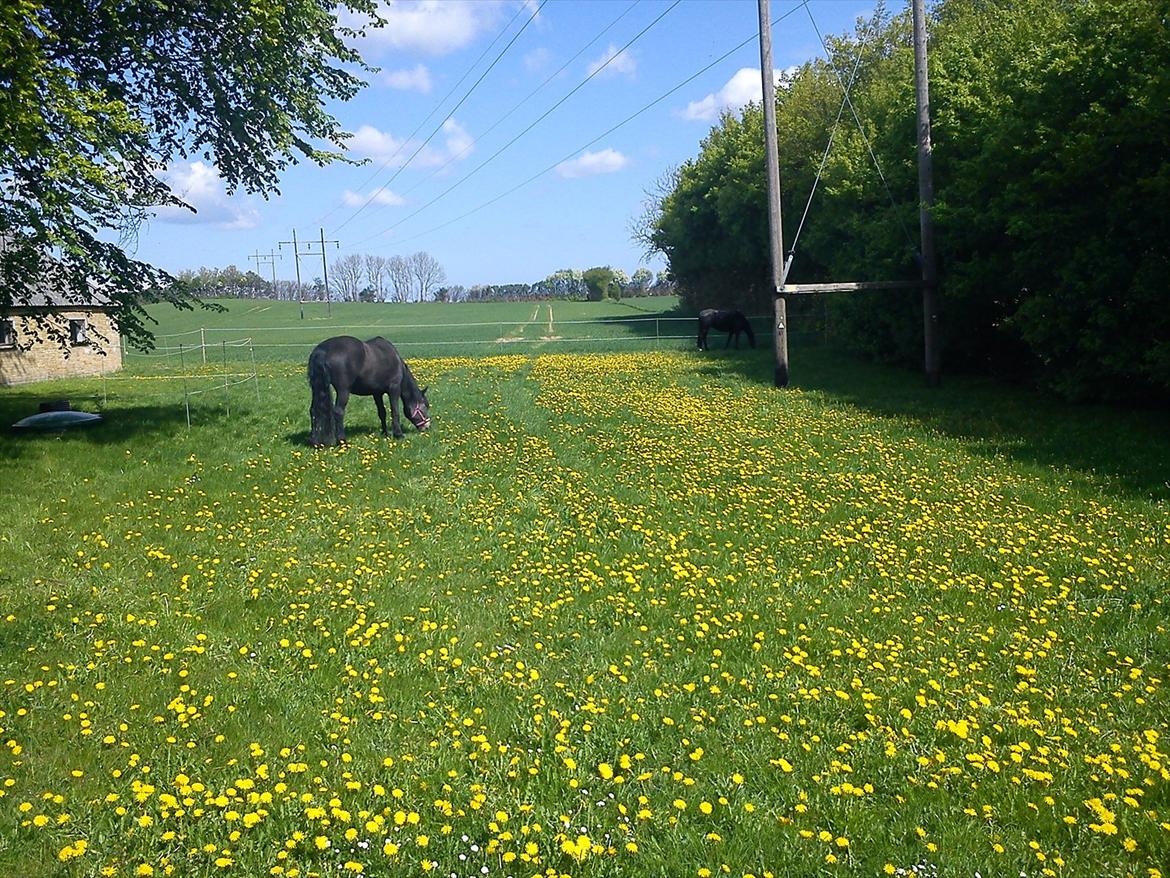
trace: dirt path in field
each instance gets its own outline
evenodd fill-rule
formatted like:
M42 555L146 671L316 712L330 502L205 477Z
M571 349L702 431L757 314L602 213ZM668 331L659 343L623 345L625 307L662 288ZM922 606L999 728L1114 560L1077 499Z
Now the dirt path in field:
M547 302L548 313L547 334L541 337L541 341L551 341L558 340L562 337L555 334L553 310L551 302Z
M526 341L525 335L525 331L537 321L541 305L538 302L534 309L532 316L525 322L517 325L504 335L497 339L497 343L510 343ZM550 320L549 324L551 333L551 305L549 305L550 316Z

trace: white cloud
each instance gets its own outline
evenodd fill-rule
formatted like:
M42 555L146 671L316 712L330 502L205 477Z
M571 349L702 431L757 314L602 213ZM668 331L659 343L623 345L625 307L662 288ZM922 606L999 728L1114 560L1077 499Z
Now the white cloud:
M448 157L460 155L466 148L469 152L475 141L470 134L452 118L444 122L442 130L446 137L446 147Z
M412 69L405 69L391 72L385 75L384 82L391 88L407 91L417 91L428 95L433 87L429 69L422 64L418 64Z
M353 154L390 167L402 167L418 149L419 141L405 141L369 125L361 125L348 143L348 149ZM447 119L440 130L446 139L440 149L431 145L424 147L411 161L411 168L426 168L441 165L454 157L467 157L461 154L474 145L474 139L455 119Z
M379 189L368 195L364 195L347 189L343 194L342 199L344 204L349 207L361 207L370 202L381 205L394 206L405 204L405 199L392 191L387 189Z
M603 68L602 76L624 75L633 77L636 71L636 61L630 52L626 51L619 52L617 46L611 43L605 53L588 65L588 74L592 75Z
M348 149L359 156L385 162L392 158L396 159L396 166L401 166L413 150L407 150L405 141L395 138L391 133L385 133L372 126L362 124L348 142Z
M242 229L255 227L259 220L259 213L246 196L232 197L227 195L224 184L214 166L199 161L174 163L163 175L164 180L176 196L196 210L194 214L189 209L172 206L159 208L154 212L159 220L178 224L215 224L225 228Z
M560 163L556 169L558 174L565 178L572 178L618 172L629 164L629 158L612 148L607 148L598 152L586 152L578 158Z
M740 68L720 90L690 103L678 114L689 120L713 121L725 110L737 111L752 101L760 102L762 95L762 86L759 68ZM780 84L782 71L773 70L773 83Z
M383 0L377 12L387 21L383 28L367 29L365 42L375 47L403 51L414 51L433 56L448 54L470 44L480 33L498 23L503 4L501 0L478 0L472 3L459 0Z

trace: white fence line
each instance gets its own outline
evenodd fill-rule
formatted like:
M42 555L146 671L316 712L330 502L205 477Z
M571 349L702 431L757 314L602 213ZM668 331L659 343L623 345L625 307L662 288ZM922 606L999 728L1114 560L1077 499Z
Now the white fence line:
M374 323L329 325L329 330L424 329L454 329L469 327L531 325L545 322L535 318L526 320L522 318L488 321L420 323ZM289 326L239 327L207 327L177 333L157 334L154 338L165 339L211 332L245 333L307 331L319 332L324 327L314 324L298 324ZM606 319L552 320L553 325L588 325L609 326L634 323L661 322L678 322L695 323L696 317L675 317L648 315L644 317L621 317ZM748 321L771 321L771 315L749 316Z
M252 380L258 404L260 400L260 394L253 341L251 337L229 341L222 341L217 344L180 345L178 353L154 354L131 354L145 358L167 359L177 355L181 357L188 353L200 352L202 364L206 365L206 350L219 348L223 351L222 370L218 372L186 373L184 360L180 359L184 371L176 374L149 376L107 376L103 371L102 376L103 405L106 401L106 381L177 380L182 381L187 428L191 427L190 398L214 391L223 391L226 411L230 417L230 397L227 390ZM251 360L251 372L227 372L227 347L240 348L247 346ZM188 381L214 379L218 382L214 386L191 389Z
M694 324L696 317L644 316L606 319L552 320L551 325L552 333L531 337L505 335L507 329L524 331L530 327L544 327L549 325L535 317L529 320L477 321L458 323L353 324L329 326L331 331L344 330L371 332L390 330L440 329L451 330L499 327L499 338L410 340L395 341L396 346L404 348L447 346L454 347L548 343L553 344L617 342L678 341L696 338L695 333L677 334L669 331L671 324ZM178 343L178 350L166 343L164 352L141 353L125 350L124 355L144 359L181 357L188 353L199 355L206 364L206 351L223 345L273 349L286 348L305 348L316 344L323 326L302 324L291 326L254 327L208 327L183 332L157 335L157 339L171 339L199 334L200 342L193 344ZM311 331L316 334L313 340L301 342L255 342L251 339L207 342L207 333L292 332ZM594 326L611 328L635 324L644 326L652 321L655 325L655 335L584 335L556 336L557 327L573 327ZM771 316L748 317L749 322L770 322ZM661 327L668 323L668 332L664 334Z

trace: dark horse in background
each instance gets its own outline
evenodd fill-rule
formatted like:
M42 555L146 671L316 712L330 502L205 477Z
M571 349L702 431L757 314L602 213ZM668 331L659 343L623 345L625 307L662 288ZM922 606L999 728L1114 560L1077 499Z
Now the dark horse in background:
M326 339L315 347L308 360L308 378L311 388L311 429L310 442L313 446L332 445L345 441L344 414L350 394L373 396L376 403L383 435L387 436L386 409L383 397L389 394L394 438L403 438L399 415L400 399L404 411L419 431L427 430L431 424L425 388L420 389L411 371L392 343L379 336L364 342L348 335ZM336 391L336 401L330 390L331 385Z
M751 325L743 313L737 310L727 310L705 309L700 312L698 320L698 350L708 350L707 340L708 332L712 329L728 333L726 347L730 346L733 336L738 350L739 334L744 331L751 346L755 348L755 338Z

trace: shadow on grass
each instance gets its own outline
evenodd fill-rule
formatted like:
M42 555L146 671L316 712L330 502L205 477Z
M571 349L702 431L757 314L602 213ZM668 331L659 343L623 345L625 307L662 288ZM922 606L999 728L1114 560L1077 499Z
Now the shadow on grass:
M360 425L352 426L346 423L346 430L347 440L351 443L357 437L374 436L387 442L407 442L416 431L414 427L404 420L403 426L404 436L402 440L395 440L391 437L382 437L381 428L377 423L370 425ZM286 434L285 438L293 446L312 448L309 442L310 431L306 429L296 431Z
M177 399L161 399L156 396L140 400L128 395L109 395L104 404L101 397L87 392L59 392L55 389L38 388L0 393L0 460L7 461L46 453L51 449L70 449L71 454L84 453L85 447L100 448L156 442L164 444L187 431L188 418L181 394ZM42 401L67 397L75 410L102 414L103 421L95 424L53 430L13 429L12 424L29 415L36 414ZM191 405L191 429L231 430L237 428L240 419L247 416L247 410L238 399L228 412L227 406L202 400Z
M797 346L790 349L790 386L824 398L828 403L853 407L879 417L903 420L964 442L976 454L1004 456L1027 464L1074 470L1107 487L1158 500L1170 500L1170 413L1100 405L1074 404L1025 388L1003 384L987 377L943 374L942 387L928 388L921 373L862 361L829 348ZM710 361L700 371L709 375L732 374L756 384L773 386L773 358L766 342L757 351L711 351L695 355Z

